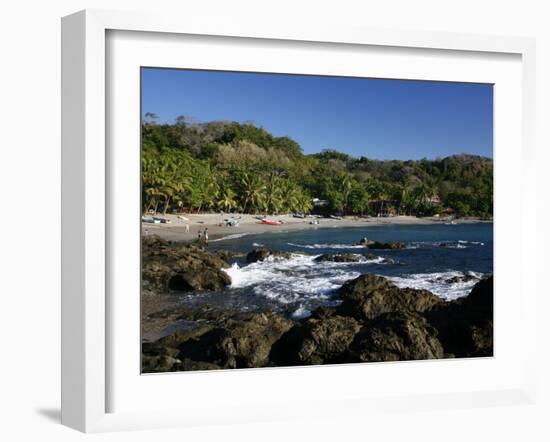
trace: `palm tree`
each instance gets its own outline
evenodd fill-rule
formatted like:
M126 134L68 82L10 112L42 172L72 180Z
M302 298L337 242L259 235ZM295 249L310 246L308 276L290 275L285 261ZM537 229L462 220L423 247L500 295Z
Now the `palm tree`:
M344 208L345 212L348 208L349 196L353 187L353 184L352 177L348 174L347 173L343 175L342 176L340 180L340 190L342 194L343 198Z
M224 211L229 212L238 205L235 199L236 193L228 186L227 186L220 190L218 194L218 198L215 204Z
M243 201L243 210L246 214L249 208L256 212L263 204L263 200L266 186L261 177L257 173L243 172L239 183L242 189Z

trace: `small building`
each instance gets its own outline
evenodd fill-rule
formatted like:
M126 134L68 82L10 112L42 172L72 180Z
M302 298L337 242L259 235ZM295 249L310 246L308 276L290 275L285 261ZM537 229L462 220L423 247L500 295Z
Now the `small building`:
M322 200L318 198L312 198L312 202L314 207L324 207L328 205L328 200Z

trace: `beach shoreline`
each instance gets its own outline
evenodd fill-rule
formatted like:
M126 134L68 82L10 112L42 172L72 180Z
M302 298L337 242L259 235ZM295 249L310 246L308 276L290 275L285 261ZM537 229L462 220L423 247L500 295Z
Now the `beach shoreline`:
M204 231L207 227L210 240L215 241L231 235L251 235L267 233L277 233L328 228L367 227L390 225L441 225L450 221L433 217L420 218L411 216L377 217L360 218L348 216L341 219L319 218L317 224L311 224L312 218L296 218L290 215L268 216L267 219L280 220L284 223L280 225L269 225L263 224L255 217L259 215L209 213L205 214L159 215L171 222L164 224L142 223L142 235L157 235L165 240L187 242L196 239L199 231ZM475 218L453 219L454 224L489 223L493 222ZM223 220L230 217L240 218L238 226L225 226ZM188 232L186 225L190 227Z

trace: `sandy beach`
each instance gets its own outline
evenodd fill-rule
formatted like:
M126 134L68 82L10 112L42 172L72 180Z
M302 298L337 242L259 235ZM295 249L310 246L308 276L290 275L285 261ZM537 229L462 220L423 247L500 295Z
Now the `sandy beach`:
M160 215L160 217L168 219L170 223L162 224L142 223L142 234L147 235L155 234L167 240L178 241L188 241L196 238L200 229L202 232L207 227L210 241L231 235L256 234L267 232L285 232L309 229L372 226L393 224L394 225L409 225L420 224L424 225L445 223L449 220L432 217L420 218L412 216L374 217L363 218L355 217L346 217L342 219L318 218L318 224L311 224L313 218L296 218L290 215L268 216L268 220L279 220L284 223L280 225L269 225L263 224L257 219L258 215L236 214L202 214ZM240 218L238 226L225 226L224 219L231 217ZM456 219L454 223L459 224L480 222L480 219ZM186 226L189 225L189 233Z

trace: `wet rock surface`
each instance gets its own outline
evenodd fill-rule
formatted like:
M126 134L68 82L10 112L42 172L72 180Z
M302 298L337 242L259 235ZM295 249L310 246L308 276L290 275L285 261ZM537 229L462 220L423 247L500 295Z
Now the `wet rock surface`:
M287 259L291 257L291 254L287 252L274 251L263 247L257 247L247 254L246 259L248 263L252 263L265 260L271 257L277 259Z

